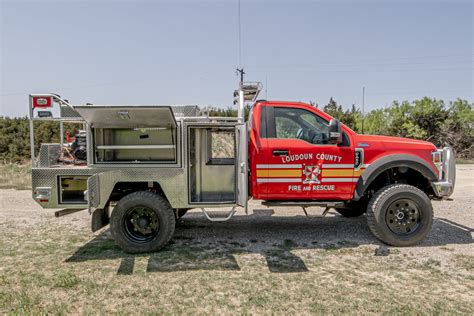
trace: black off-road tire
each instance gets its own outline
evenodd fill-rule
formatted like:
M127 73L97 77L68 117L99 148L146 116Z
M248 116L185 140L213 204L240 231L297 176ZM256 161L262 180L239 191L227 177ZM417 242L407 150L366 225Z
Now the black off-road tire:
M368 201L365 199L356 202L354 202L347 208L336 208L337 212L344 217L352 218L354 217L358 217L366 213L367 209Z
M146 191L138 191L130 194L122 198L113 209L110 221L110 227L111 233L117 245L127 253L141 253L157 251L166 245L170 240L174 232L175 226L175 214L167 200L157 194ZM131 209L145 207L157 220L159 224L159 228L156 233L156 236L152 236L150 240L139 242L130 237L130 232L127 232L125 221Z
M369 227L374 236L386 244L394 246L409 246L417 244L425 238L431 230L433 219L433 212L431 202L427 195L416 187L404 184L393 184L380 189L372 198L369 202L367 210L367 218ZM397 223L389 222L393 217L393 210L406 205L409 210L407 211L408 215L406 218L409 223L407 225L416 225L416 228L411 229L405 226L398 226L401 231L397 231L392 227ZM412 211L414 215L415 208L417 216L415 222L411 216ZM403 201L400 206L398 205L398 201Z

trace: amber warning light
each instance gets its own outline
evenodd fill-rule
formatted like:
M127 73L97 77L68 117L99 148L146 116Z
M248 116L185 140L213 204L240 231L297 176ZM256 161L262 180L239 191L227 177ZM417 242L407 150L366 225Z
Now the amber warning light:
M32 97L32 104L33 108L47 108L52 107L52 97L50 96L36 96Z

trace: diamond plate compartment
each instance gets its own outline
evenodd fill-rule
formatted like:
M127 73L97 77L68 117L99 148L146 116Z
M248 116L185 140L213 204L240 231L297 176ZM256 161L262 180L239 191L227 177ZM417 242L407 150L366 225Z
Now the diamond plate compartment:
M80 114L70 106L61 106L60 109L60 113L61 117L66 118L81 118Z
M49 167L55 165L57 165L61 152L61 148L60 144L54 143L42 143L40 149L37 164L38 167Z
M199 116L200 112L199 106L195 105L185 105L183 106L171 106L173 113L176 117L194 117Z
M111 193L116 183L121 182L155 182L159 183L172 207L175 208L184 208L188 207L187 200L187 182L184 168L154 167L150 166L146 168L142 168L121 166L117 168L105 167L86 167L64 168L32 168L32 186L33 190L37 187L51 187L51 196L48 202L40 203L43 208L72 208L85 207L104 208ZM89 179L88 181L92 186L92 192L97 192L99 193L90 198L88 189L88 197L90 205L74 204L59 204L59 176L71 176L74 175L82 175L91 176L96 175L96 179Z

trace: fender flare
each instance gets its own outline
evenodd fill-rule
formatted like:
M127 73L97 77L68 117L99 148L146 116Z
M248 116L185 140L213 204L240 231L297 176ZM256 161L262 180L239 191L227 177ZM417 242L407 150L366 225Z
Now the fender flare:
M357 201L362 197L369 186L380 174L389 169L397 167L407 167L415 170L422 174L427 179L431 182L435 181L439 178L436 173L429 163L422 159L416 156L404 154L397 154L393 155L385 156L376 160L367 167L361 175L356 183L354 193L353 200Z

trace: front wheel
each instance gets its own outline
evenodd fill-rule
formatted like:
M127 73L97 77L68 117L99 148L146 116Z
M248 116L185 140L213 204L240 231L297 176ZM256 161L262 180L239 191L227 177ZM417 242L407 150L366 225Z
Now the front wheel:
M417 188L409 185L401 184L393 184L385 187L379 190L372 198L369 203L367 210L367 214L368 224L371 231L376 237L385 243L394 246L410 246L416 244L425 238L431 229L433 218L433 214L431 202L427 195Z
M118 246L128 253L140 253L157 251L167 244L173 235L175 226L175 215L169 203L162 197L154 193L145 191L138 191L130 194L122 198L115 207L112 213L110 221L110 229L113 237Z

